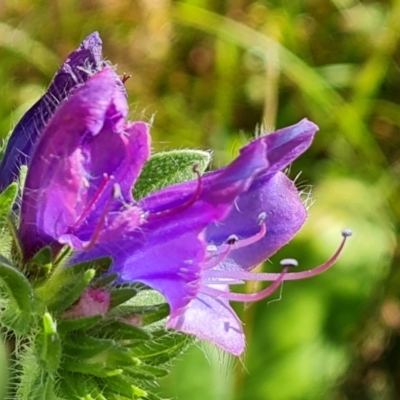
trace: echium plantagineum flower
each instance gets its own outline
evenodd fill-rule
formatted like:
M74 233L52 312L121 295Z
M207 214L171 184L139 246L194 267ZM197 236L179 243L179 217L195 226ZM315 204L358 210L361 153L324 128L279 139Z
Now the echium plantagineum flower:
M92 260L104 256L112 256L113 262L110 272L119 274L118 283L140 282L162 293L171 307L167 326L209 341L237 356L246 348L241 324L228 301L258 301L274 291L283 280L299 279L315 275L331 267L344 244L327 263L314 270L295 273L287 272L292 260L284 262L282 273L275 274L249 272L291 240L305 222L307 213L293 182L281 171L309 147L318 128L308 120L259 138L244 147L237 158L229 165L191 181L164 188L138 201L132 199L131 190L150 154L149 126L142 122L126 122L128 105L111 68L105 67L76 89L59 107L42 133L29 165L22 201L19 234L25 258L30 259L42 246L50 245L55 256L65 243L75 250L70 263ZM255 294L238 294L230 292L229 287L247 280L273 281L267 289Z
M29 109L15 127L8 142L4 157L0 165L0 191L4 190L10 183L18 178L21 165L28 165L35 145L46 125L62 101L69 97L72 92L86 81L90 76L106 67L107 63L102 59L102 42L98 33L94 32L88 36L74 52L72 52L57 72L44 95ZM115 79L119 82L119 86L124 92L124 86L115 73Z

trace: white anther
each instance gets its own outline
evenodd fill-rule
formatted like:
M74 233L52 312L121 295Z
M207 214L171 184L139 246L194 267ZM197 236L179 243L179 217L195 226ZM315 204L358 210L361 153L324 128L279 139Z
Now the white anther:
M226 244L234 244L238 242L239 240L238 236L233 234L229 236L226 242L228 243Z
M90 186L90 184L87 178L86 177L82 177L82 181L83 185L85 188L89 188Z
M298 261L296 259L290 258L285 258L287 259L283 259L280 261L280 265L283 267L298 267Z
M113 194L112 194L114 199L118 199L122 198L121 188L119 184L115 183L113 186Z
M261 212L258 216L259 223L260 225L265 222L266 218L267 218L267 216L266 212Z
M206 250L209 252L216 252L218 249L219 248L215 245L209 244L211 245L207 245Z
M352 230L351 230L347 228L343 229L341 233L343 237L348 237L352 236L353 233Z

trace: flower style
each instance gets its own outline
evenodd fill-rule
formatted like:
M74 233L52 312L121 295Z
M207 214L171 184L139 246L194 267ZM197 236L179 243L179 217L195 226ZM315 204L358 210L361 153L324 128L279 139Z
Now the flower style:
M102 58L102 42L98 33L94 32L87 37L75 51L71 53L55 75L45 94L32 106L15 127L8 142L4 157L0 165L0 191L4 190L10 183L18 178L20 167L23 165L28 165L35 145L43 130L54 113L62 101L69 97L72 92L96 72L102 70L107 64ZM115 73L119 87L124 91L123 85Z
M237 158L230 165L191 181L170 186L137 201L132 198L131 190L150 154L149 126L142 122L126 122L127 102L111 68L105 67L76 89L58 108L41 135L30 162L22 201L19 233L25 257L29 260L42 246L50 245L55 255L65 243L75 250L70 263L80 262L110 255L114 262L110 272L119 274L119 283L141 282L162 293L171 307L167 326L212 342L232 354L239 355L244 351L245 345L241 324L228 301L258 301L273 292L283 280L300 279L320 273L332 265L341 251L342 244L331 260L315 270L295 273L288 273L291 260L284 262L282 273L273 274L249 272L293 238L308 216L294 183L281 171L309 147L318 128L308 120L259 138L243 148ZM230 292L228 287L246 280L273 281L268 288L256 294L239 294Z

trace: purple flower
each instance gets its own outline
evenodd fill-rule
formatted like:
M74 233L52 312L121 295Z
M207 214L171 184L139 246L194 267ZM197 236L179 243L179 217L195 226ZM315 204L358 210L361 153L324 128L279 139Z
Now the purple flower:
M126 124L125 120L128 110L126 98L114 76L114 71L108 67L97 73L84 84L75 90L71 97L62 103L42 133L31 160L24 190L21 209L21 222L19 231L25 258L30 259L42 246L51 245L56 253L62 244L68 244L77 249L84 249L99 235L103 237L110 234L119 220L119 209L132 202L131 188L149 154L149 140L147 124L141 122ZM129 220L123 221L129 226L138 226L143 213L138 207L133 206L128 209ZM107 231L99 234L107 216Z
M102 70L107 64L102 58L102 43L98 33L94 32L85 39L81 44L66 60L55 75L49 87L44 95L32 106L15 127L8 142L4 157L0 165L0 191L4 190L10 183L18 178L19 170L22 165L28 165L35 145L39 137L50 119L63 100L69 97L71 93L91 76L98 71ZM124 92L123 85L115 73L115 77L119 83L119 86Z
M308 148L318 127L307 120L258 139L247 145L230 165L192 181L171 186L154 193L139 201L132 199L131 190L150 153L148 126L142 122L126 122L127 102L111 69L106 67L77 88L58 108L41 135L30 164L23 195L19 233L25 257L29 259L43 246L50 245L55 255L64 243L76 250L69 263L85 261L104 256L113 257L111 272L119 274L119 283L141 282L162 293L170 305L170 316L167 326L209 341L235 355L241 354L245 346L241 324L228 301L252 301L261 299L272 293L283 280L300 279L320 273L331 266L337 257L342 245L329 262L314 270L289 274L290 260L285 262L281 273L274 274L249 272L257 265L267 259L294 236L305 222L307 213L295 186L281 171ZM248 280L273 281L268 288L256 294L239 294L230 292L230 286Z

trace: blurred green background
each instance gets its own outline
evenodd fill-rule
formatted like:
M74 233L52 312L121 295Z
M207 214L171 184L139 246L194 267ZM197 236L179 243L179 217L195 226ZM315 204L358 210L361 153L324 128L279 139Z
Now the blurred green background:
M248 341L246 355L236 360L200 342L174 363L172 374L160 382L159 395L180 400L295 400L400 399L400 282L398 237L400 213L400 46L400 1L312 0L208 0L173 1L169 0L0 0L0 133L4 137L33 102L41 95L64 58L92 31L98 30L103 38L105 57L118 65L119 73L133 74L127 85L132 119L154 120L152 132L154 151L184 147L214 149L214 167L227 164L262 125L268 130L292 124L304 117L314 120L321 129L311 149L292 165L289 175L297 181L308 203L314 201L307 225L292 243L282 250L264 269L273 270L282 257L295 257L306 270L329 258L340 241L340 230L347 226L355 232L339 261L331 271L307 281L285 283L281 292L272 298L246 308L239 304L237 310L245 324Z

